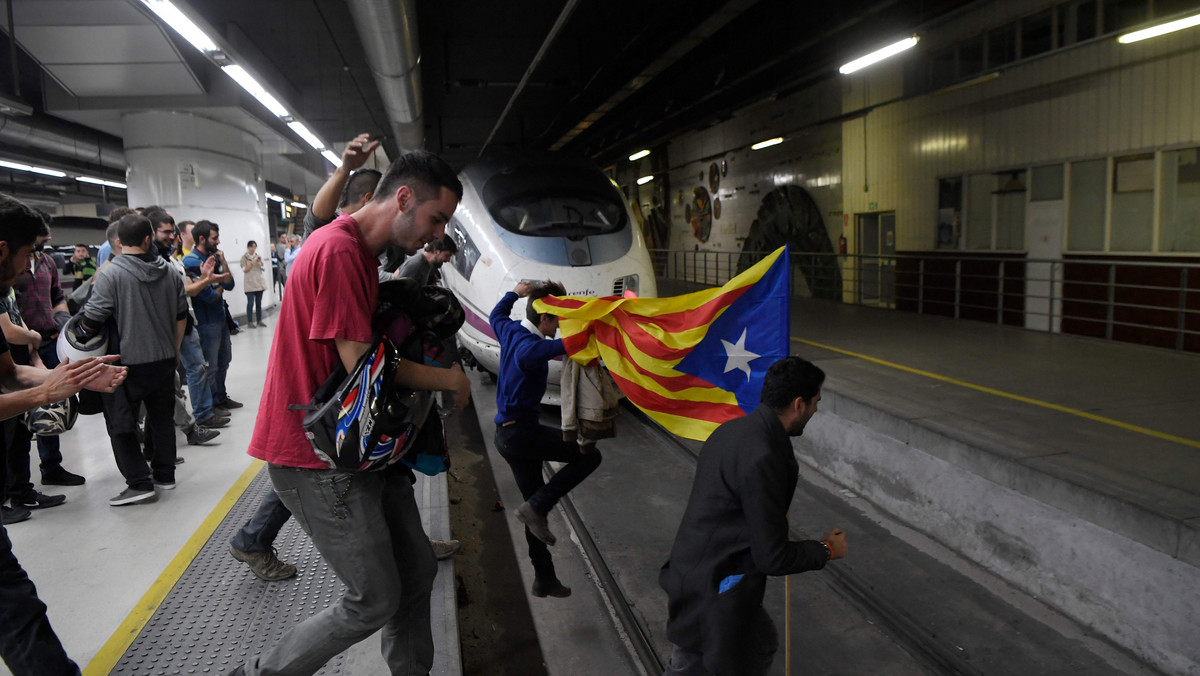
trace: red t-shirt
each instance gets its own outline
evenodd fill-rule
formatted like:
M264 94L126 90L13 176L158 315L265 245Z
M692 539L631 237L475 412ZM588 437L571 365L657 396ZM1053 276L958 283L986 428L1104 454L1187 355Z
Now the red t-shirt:
M307 240L288 271L288 281L276 327L257 419L248 452L253 457L284 466L323 469L328 467L314 452L302 429L303 411L288 411L290 404L308 404L313 393L340 363L334 340L339 339L368 343L372 340L371 318L378 301L379 288L376 257L367 247L351 215L341 215L331 223L315 231Z

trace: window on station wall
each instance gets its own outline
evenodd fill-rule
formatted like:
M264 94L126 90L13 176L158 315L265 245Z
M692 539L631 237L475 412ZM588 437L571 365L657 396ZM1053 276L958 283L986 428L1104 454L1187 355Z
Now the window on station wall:
M1032 173L1030 191L1030 201L1049 201L1062 200L1064 193L1063 165L1049 165L1033 168Z
M1095 0L1089 0L1084 2L1078 2L1075 7L1075 41L1082 41L1090 39L1094 37L1098 34L1098 15L1099 9Z
M936 89L946 86L954 82L956 78L955 69L955 46L950 46L933 54L931 58L931 86Z
M1054 44L1055 48L1060 48L1069 44L1069 34L1068 29L1070 25L1071 3L1063 3L1054 7Z
M980 174L967 177L967 194L965 232L965 248L969 250L986 250L992 248L992 217L993 213L992 194L994 187L994 177L990 174Z
M1154 156L1150 154L1118 158L1114 158L1110 251L1139 252L1153 250L1154 186Z
M1070 166L1069 192L1068 249L1072 251L1105 251L1105 214L1107 161L1103 159L1072 162Z
M1200 148L1190 148L1181 150L1164 152L1162 158L1162 211L1160 229L1159 252L1200 252Z
M938 194L938 210L936 240L936 248L942 249L953 248L958 248L960 235L963 203L963 179L960 175L955 177L939 179Z
M995 249L1000 250L1025 250L1025 217L1027 196L1026 181L1026 171L1021 170L995 174Z
M987 68L992 69L1014 61L1016 57L1016 23L1012 22L987 31Z
M1020 42L1021 48L1020 58L1026 58L1050 51L1053 46L1053 15L1052 8L1020 19L1021 38Z
M1109 33L1124 30L1145 22L1150 18L1150 0L1103 0L1102 8L1104 32Z
M970 77L982 72L984 67L984 38L982 34L967 39L959 44L958 53L958 75L959 79Z

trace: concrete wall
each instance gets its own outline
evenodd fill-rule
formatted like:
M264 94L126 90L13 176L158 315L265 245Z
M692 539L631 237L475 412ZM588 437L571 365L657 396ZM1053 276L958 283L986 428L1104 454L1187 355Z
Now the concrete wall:
M888 512L1169 673L1200 675L1200 568L1092 522L1102 497L1083 495L1048 495L1046 502L1029 496L1040 492L1070 493L1071 487L1035 473L988 452L828 390L822 396L822 414L814 417L794 446L800 461L856 492Z

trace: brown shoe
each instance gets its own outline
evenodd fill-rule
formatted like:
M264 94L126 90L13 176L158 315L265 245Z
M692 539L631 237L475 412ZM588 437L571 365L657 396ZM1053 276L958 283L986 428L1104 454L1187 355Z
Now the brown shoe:
M555 545L556 539L549 527L547 517L536 512L528 502L521 504L515 511L516 516L526 527L533 535L544 543L551 546Z
M254 574L265 581L278 581L294 577L297 573L296 566L283 562L279 559L274 548L261 552L246 552L238 549L230 543L229 549L231 554L236 560L246 563Z
M444 541L431 539L430 544L436 558L440 561L452 558L461 548L461 542L458 540L448 540Z

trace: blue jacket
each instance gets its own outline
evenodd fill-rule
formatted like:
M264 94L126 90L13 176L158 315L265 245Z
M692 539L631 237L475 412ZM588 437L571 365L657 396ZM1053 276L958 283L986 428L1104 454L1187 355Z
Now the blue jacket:
M228 291L234 289L234 283L230 281L225 283L213 283L192 298L194 312L197 325L206 325L225 321L225 311L223 299L213 287L220 286ZM184 267L189 279L195 280L201 276L201 266L209 256L194 248L182 260ZM224 272L218 259L217 265L213 272L219 273Z
M549 360L565 354L565 348L561 339L544 339L521 322L513 320L510 316L514 304L518 298L517 294L509 291L498 303L490 314L489 322L500 343L500 362L496 394L497 406L496 425L515 420L537 423L540 402L546 390Z

